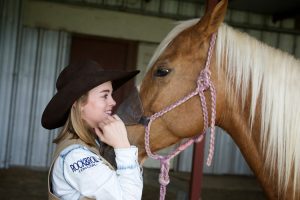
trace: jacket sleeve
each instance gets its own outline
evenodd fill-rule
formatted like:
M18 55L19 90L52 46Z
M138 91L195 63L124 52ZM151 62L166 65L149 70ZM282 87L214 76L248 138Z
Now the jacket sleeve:
M117 170L115 171L110 169L97 155L85 148L78 148L71 151L64 157L63 166L63 171L65 179L70 185L84 196L97 199L124 200L140 200L142 195L142 187L143 187L141 171L137 159L137 148L133 146L129 148L119 149L115 149L117 166Z

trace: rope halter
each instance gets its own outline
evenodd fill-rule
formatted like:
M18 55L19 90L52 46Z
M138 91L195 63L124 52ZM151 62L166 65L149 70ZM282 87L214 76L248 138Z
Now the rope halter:
M216 91L214 86L210 78L211 77L211 73L209 69L210 63L212 56L213 49L215 45L216 37L216 33L214 33L211 38L206 62L205 67L200 73L197 80L197 86L195 90L186 96L174 103L149 117L149 122L145 129L145 146L146 152L149 157L160 161L160 173L159 177L160 189L160 200L164 200L166 193L166 187L170 181L169 176L169 172L170 160L188 147L195 142L199 142L203 140L206 128L209 128L208 119L208 114L205 96L203 91L209 90L211 98L211 112L210 135L211 133L210 141L209 154L207 160L207 165L210 166L212 161L214 152L215 130L216 106ZM159 117L170 111L176 107L182 104L190 99L196 95L199 95L201 103L202 111L203 115L204 123L202 134L191 138L183 143L168 155L164 156L156 154L151 152L150 147L150 128L153 121Z

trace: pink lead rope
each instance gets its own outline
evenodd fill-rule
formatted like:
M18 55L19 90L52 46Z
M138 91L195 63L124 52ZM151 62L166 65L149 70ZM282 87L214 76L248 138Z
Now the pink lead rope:
M191 93L173 104L158 112L154 114L149 118L149 122L145 129L145 147L147 154L149 157L160 161L161 168L159 177L160 189L160 200L164 200L166 193L166 186L170 183L169 176L169 166L170 160L184 150L189 146L195 142L199 142L203 140L203 136L205 133L205 129L209 128L208 121L208 114L205 96L204 93L208 88L210 90L211 100L211 118L210 131L211 135L210 140L209 154L207 160L207 165L210 166L212 161L214 152L215 130L216 104L216 91L210 78L211 73L209 69L213 49L215 45L216 38L216 34L214 33L211 38L205 68L201 71L199 76L197 80L197 88ZM187 101L191 98L197 94L199 95L201 102L202 109L204 122L204 126L202 134L191 138L182 144L176 149L168 155L164 156L156 154L151 152L150 147L150 128L153 121L157 118L163 115L171 110Z

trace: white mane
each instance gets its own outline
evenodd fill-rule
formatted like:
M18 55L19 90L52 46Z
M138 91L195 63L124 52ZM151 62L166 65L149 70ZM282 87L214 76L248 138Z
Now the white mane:
M249 86L251 86L251 105L250 124L252 125L255 115L255 109L257 105L257 99L261 94L261 131L260 136L261 145L266 159L265 164L270 168L272 173L277 170L279 182L278 187L283 189L283 193L287 188L289 180L293 174L293 188L295 192L300 189L300 107L299 103L300 97L300 61L288 54L264 44L244 33L237 31L226 25L222 25L219 29L216 47L217 66L226 66L228 80L230 80L235 83L235 90L241 95L244 105ZM226 63L222 63L221 57L226 57Z
M261 143L264 155L266 159L265 163L272 173L277 169L278 177L278 188L283 188L282 193L286 191L290 177L293 176L293 188L294 194L299 193L300 183L300 124L300 107L299 103L300 97L300 61L285 53L268 46L262 43L246 34L237 31L224 24L218 30L216 49L217 66L226 66L228 80L235 83L235 90L242 98L244 106L249 86L251 86L251 115L249 120L251 127L255 116L255 111L259 94L262 98L261 103L262 112L261 117ZM150 61L149 66L152 66L173 39L184 30L196 24L199 19L192 19L184 22L175 27L160 44L154 54ZM225 57L226 64L221 62L225 61L220 59ZM227 91L228 95L232 94L232 91Z

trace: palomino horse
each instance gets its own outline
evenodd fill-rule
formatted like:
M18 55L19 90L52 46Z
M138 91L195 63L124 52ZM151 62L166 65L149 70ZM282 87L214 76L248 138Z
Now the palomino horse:
M199 73L204 67L208 51L211 35L217 32L217 38L210 65L211 79L217 92L216 97L216 125L222 128L228 132L240 149L247 162L260 182L266 194L269 199L300 199L300 124L300 106L298 102L300 98L300 61L285 53L268 46L245 34L235 30L223 23L224 18L227 7L227 0L221 0L215 7L208 9L201 20L190 20L182 23L173 29L166 38L162 41L150 62L150 69L147 73L142 83L140 93L145 116L150 116L177 101L195 89ZM194 136L202 131L204 125L200 100L197 95L159 118L152 123L150 135L150 149L155 151L171 145L182 139ZM136 144L140 150L140 159L146 158L146 154L144 150L144 127L139 125L128 127L129 136L132 143ZM208 107L211 106L210 92L205 92Z

